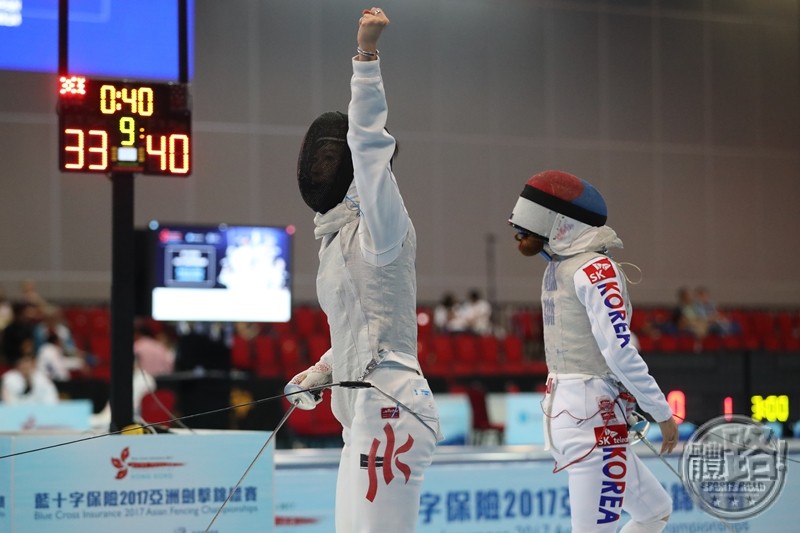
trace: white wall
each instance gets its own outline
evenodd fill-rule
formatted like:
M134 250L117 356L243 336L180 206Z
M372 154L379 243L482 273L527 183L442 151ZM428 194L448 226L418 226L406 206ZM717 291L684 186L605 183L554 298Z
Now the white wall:
M496 294L501 302L537 302L543 262L520 257L505 221L526 179L539 170L558 167L591 181L604 192L610 208L610 222L626 243L618 258L639 265L645 280L633 288L634 303L671 303L678 285L707 284L718 302L748 305L796 305L800 300L800 280L793 267L800 257L796 217L800 186L800 94L798 79L798 0L755 2L727 0L402 0L385 0L391 23L380 43L390 109L389 128L401 144L395 171L419 237L418 269L420 301L437 301L445 290L487 289L487 234L496 235ZM297 150L308 123L323 110L346 108L357 18L364 5L350 0L197 0L194 99L195 172L188 180L137 177L135 218L138 226L154 218L167 221L296 224L295 287L298 301L313 301L317 245L312 236L312 215L300 198L294 182ZM23 276L35 279L46 297L65 300L106 299L110 296L111 185L104 177L60 174L57 169L54 75L2 72L0 76L0 238L0 283L13 297Z

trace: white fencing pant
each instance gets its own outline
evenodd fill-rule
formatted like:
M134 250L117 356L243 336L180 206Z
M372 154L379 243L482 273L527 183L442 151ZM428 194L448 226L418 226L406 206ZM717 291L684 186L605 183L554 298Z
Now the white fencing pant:
M559 469L567 468L570 498L572 533L609 533L617 531L623 509L637 522L650 523L669 515L672 509L672 499L652 473L635 454L627 443L626 402L617 398L618 392L612 385L599 378L585 379L559 379L545 403L550 402L549 427L551 450Z
M355 413L352 425L343 429L344 446L338 472L336 495L336 533L410 533L415 530L418 518L422 485L425 470L431 463L439 431L438 412L427 381L413 372L395 368L383 369L379 367L366 379L388 394L403 403L425 420L431 430L410 413L373 388L356 390Z

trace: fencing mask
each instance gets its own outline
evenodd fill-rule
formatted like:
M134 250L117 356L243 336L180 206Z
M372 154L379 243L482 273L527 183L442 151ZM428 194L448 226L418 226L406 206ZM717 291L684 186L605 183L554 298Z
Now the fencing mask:
M552 233L557 229L556 219L559 214L591 226L598 227L603 226L607 219L607 207L601 194L588 182L562 171L543 171L529 179L515 206L509 221L511 225L535 234L547 242L557 236Z
M299 154L297 174L299 188L303 199L308 206L318 213L324 213L333 208L343 200L353 179L353 164L350 150L347 143L348 119L346 114L339 112L326 112L313 121L306 134Z

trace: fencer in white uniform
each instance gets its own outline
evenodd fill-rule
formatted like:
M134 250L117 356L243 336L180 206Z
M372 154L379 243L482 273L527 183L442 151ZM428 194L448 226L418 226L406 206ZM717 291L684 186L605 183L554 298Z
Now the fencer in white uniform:
M543 255L548 261L542 284L542 304L545 351L549 374L546 395L543 405L547 444L556 462L555 471L568 471L572 533L601 533L617 531L623 508L632 517L620 530L625 533L660 533L665 527L673 506L670 496L630 448L627 421L635 404L658 422L664 438L661 453L671 451L677 442L678 430L667 401L634 345L630 329L631 308L625 278L619 266L608 254L609 248L622 248L622 242L606 223L607 207L600 193L589 183L565 172L545 171L528 180L508 222L517 230L518 249L525 256Z
M386 130L387 108L376 41L389 20L380 8L363 11L359 24L357 56L352 60L351 97L347 115L335 112L325 113L313 122L305 138L298 163L298 182L303 199L315 212L315 237L321 241L317 282L318 299L330 325L331 347L314 366L294 377L286 387L290 392L295 384L304 390L332 383L332 411L343 427L343 446L336 488L336 532L413 532L417 525L423 476L441 436L436 405L429 386L420 369L416 353L416 234L402 199L391 165L396 148L395 140ZM306 392L288 397L302 408L313 408L315 402ZM343 381L367 381L375 388L346 388L335 385Z

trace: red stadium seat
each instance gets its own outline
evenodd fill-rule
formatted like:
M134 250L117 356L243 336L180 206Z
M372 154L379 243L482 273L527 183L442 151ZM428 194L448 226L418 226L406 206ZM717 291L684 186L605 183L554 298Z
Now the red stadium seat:
M90 339L90 344L89 346L90 352L103 362L110 363L111 355L111 341L110 337L106 335L107 336L92 336Z
M141 402L141 418L148 424L156 424L171 425L170 421L176 417L175 413L176 397L174 391L167 389L158 389L143 396Z
M527 340L540 338L542 330L542 323L541 314L528 309L521 309L514 314L511 319L513 331L523 339Z
M293 317L294 331L302 337L308 337L317 333L318 333L317 320L317 314L315 310L308 306L298 306L294 308Z
M253 356L251 342L239 335L234 335L233 337L231 351L231 364L234 369L246 371L251 371L253 368Z
M284 378L290 379L300 372L308 368L308 361L303 357L298 339L292 335L284 335L278 339L278 350L279 358L282 364Z
M434 326L433 313L431 309L427 307L418 307L417 313L418 338L428 339L434 334Z
M524 351L524 344L522 339L515 335L507 335L502 341L504 356L504 362L502 368L502 373L514 375L532 375L547 374L547 369L546 364L542 361L531 361L526 359Z
M326 335L316 334L307 338L307 344L309 360L312 364L319 360L319 359L325 352L329 350L331 346L330 337Z
M456 357L454 348L451 337L446 335L434 335L428 344L428 348L424 349L426 365L424 368L425 373L433 377L446 377L452 375ZM418 339L418 348L421 342L425 346L426 341Z
M84 307L79 307L70 307L63 309L64 317L72 334L73 340L78 347L84 350L89 349L89 340L91 336L90 318L88 310Z
M472 412L472 444L480 445L489 443L489 438L494 437L498 445L503 443L503 436L505 425L497 423L492 423L489 418L486 399L486 392L482 389L478 387L469 387L466 390Z
M315 321L316 323L317 333L321 335L330 336L330 328L327 316L321 308L317 308L315 312L316 317Z
M656 342L653 338L647 335L637 335L637 339L640 353L651 353L655 351Z
M494 335L486 335L479 337L480 355L480 359L478 366L482 374L487 375L499 374L502 370L502 365L500 345L498 338Z
M300 442L308 446L312 446L322 440L340 437L342 430L342 426L334 416L331 409L330 400L330 390L324 390L320 404L312 410L304 410L296 409L286 422L287 427ZM286 398L283 403L288 408L290 404Z
M453 365L453 373L457 375L475 375L480 373L478 369L480 362L479 342L477 336L466 334L460 334L453 337L453 346L455 358Z
M254 369L257 376L263 378L276 378L284 376L283 371L282 364L278 356L274 339L266 335L258 335L252 340L255 346L256 360Z
M110 335L110 331L111 327L110 322L111 319L110 314L110 309L106 307L97 307L88 311L90 336L106 336Z

